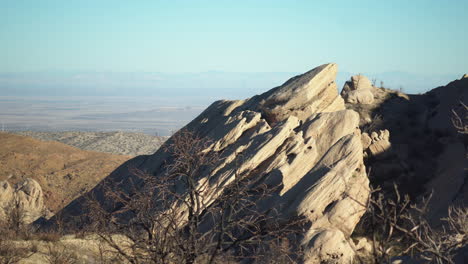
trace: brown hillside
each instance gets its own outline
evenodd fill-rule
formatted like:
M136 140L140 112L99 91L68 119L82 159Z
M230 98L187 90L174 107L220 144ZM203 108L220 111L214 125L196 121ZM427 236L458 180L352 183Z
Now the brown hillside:
M14 183L24 178L30 177L39 182L44 192L46 205L50 210L54 212L61 208L77 197L94 187L97 183L117 167L130 158L130 156L116 155L96 152L86 151L57 142L44 142L28 137L4 133L0 133L0 180L4 180L9 179L9 182Z

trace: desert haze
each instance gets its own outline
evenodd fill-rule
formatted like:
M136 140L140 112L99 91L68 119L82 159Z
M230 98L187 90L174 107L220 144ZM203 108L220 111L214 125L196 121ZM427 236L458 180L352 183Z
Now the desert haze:
M39 131L115 131L141 132L151 135L167 136L181 127L201 112L209 103L195 99L191 102L183 99L170 100L158 97L69 97L51 96L47 97L33 96L26 97L8 96L0 96L0 119L2 131L26 131L30 130Z

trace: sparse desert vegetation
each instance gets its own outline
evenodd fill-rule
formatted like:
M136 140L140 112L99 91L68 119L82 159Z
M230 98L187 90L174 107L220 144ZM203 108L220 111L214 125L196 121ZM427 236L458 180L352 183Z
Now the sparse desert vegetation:
M80 132L76 131L70 132L48 132L26 131L16 131L11 133L13 133L35 138L44 141L56 141L81 149L91 151L108 153L118 155L136 156L139 155L148 155L154 153L168 137L164 136L153 136L142 133L120 132Z
M54 212L60 209L75 198L95 186L99 181L125 161L131 156L118 155L114 155L103 153L85 151L57 142L44 142L29 137L0 132L0 181L8 181L11 186L30 178L38 182L44 194L44 200L48 209Z
M0 264L424 264L468 264L468 72L468 24L468 1L307 1L120 1L110 0L88 1L25 0L0 2Z
M373 86L365 76L352 77L339 96L334 85L336 64L325 64L292 79L281 86L258 96L242 101L217 101L185 127L174 134L154 154L122 159L123 163L91 189L82 189L77 198L49 218L29 224L24 211L32 199L19 200L15 197L28 197L36 183L4 185L13 194L1 223L0 256L1 263L219 263L345 263L407 263L402 261L418 261L424 263L463 263L466 259L468 236L468 210L466 206L466 104L457 100L465 95L468 79L459 80L423 95L412 95ZM60 144L30 140L30 144ZM21 136L3 134L4 138L17 139ZM328 82L315 83L316 78Z

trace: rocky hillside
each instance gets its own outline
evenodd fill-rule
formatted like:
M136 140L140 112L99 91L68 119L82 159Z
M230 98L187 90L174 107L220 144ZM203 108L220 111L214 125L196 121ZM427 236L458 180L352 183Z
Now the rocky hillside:
M346 102L346 107L355 111L360 114L360 127L363 132L362 139L365 152L365 161L371 182L375 186L380 186L389 191L393 192L393 184L397 183L400 189L404 194L408 194L416 201L428 196L432 191L431 209L429 213L433 222L438 222L441 217L445 217L449 204L468 206L468 176L467 171L468 161L466 157L468 144L467 134L462 134L455 128L452 120L456 112L465 122L468 117L463 105L468 105L468 78L463 77L450 83L443 87L436 88L424 94L411 95L381 87L374 87L366 77L358 75L351 78L345 85L341 93Z
M111 221L115 228L126 227L121 231L130 236L133 224L140 233L148 218L174 215L159 221L160 225L146 230L166 230L173 227L177 234L200 232L200 238L208 238L210 233L226 235L238 258L245 246L240 243L257 232L269 234L255 238L265 245L286 226L297 232L280 234L295 251L301 250L301 255L287 255L299 263L350 263L363 252L372 257L374 245L367 243L365 237L373 238L363 223L368 201L371 197L370 186L381 186L385 195L391 195L395 182L399 187L401 192L410 196L412 202L419 203L432 192L429 214L430 222L436 226L451 205L467 207L467 137L455 129L451 120L456 112L466 120L463 104L468 104L468 78L464 78L421 95L410 95L380 87L374 87L365 76L354 76L344 85L340 97L335 82L337 64L326 64L289 80L282 85L264 93L244 100L215 102L196 118L164 143L164 147L152 155L133 158L115 170L89 193L97 202L92 209L88 207L89 199L83 196L73 201L43 226L52 227L60 218L70 231L103 221L105 227ZM226 234L226 228L232 223L247 223L247 228L237 225L232 233ZM239 200L241 209L226 219L224 213L238 210ZM356 233L358 223L364 227ZM85 222L79 216L90 216ZM106 212L100 217L96 217L97 212ZM456 237L465 241L466 237Z
M337 64L326 64L291 79L282 85L263 94L241 101L217 101L165 143L168 148L160 149L153 155L134 158L113 172L91 192L108 211L118 213L120 207L105 195L110 188L131 196L139 195L134 190L144 190L140 180L130 168L136 168L158 178L164 177L171 165L181 167L173 152L182 150L177 142L184 141L184 130L210 141L203 149L189 155L206 155L200 153L208 153L221 156L211 164L202 167L196 177L200 202L206 209L217 204L223 193L230 188L230 183L240 179L253 190L266 185L275 190L273 194L257 198L257 211L267 215L279 212L274 218L292 224L298 217L308 222L298 238L293 239L292 244L303 247L306 263L323 263L336 259L343 263L351 261L354 256L353 243L349 238L365 210L362 205L367 202L369 191L369 182L365 172L359 126L359 116L356 112L345 109L344 101L337 92L335 81ZM77 218L70 218L87 212L86 199L82 197L69 204L58 216L70 224ZM184 195L187 187L181 177L174 185ZM184 217L179 219L181 225L185 221ZM186 145L197 144L189 140ZM176 202L173 206L184 206ZM165 199L166 203L175 197Z
M49 210L56 211L93 187L113 170L130 158L129 156L115 155L81 150L58 142L44 142L29 137L0 132L0 181L9 181L0 183L0 198L4 194L14 193L13 189L20 190L37 190L44 193L44 198L35 195L31 196L41 200ZM25 194L32 193L37 191L26 191ZM0 199L6 201L6 197Z
M153 154L168 137L153 136L141 133L121 132L81 132L77 131L63 132L48 132L26 131L18 131L12 133L32 137L44 141L56 141L85 150L101 152L122 155L127 155L132 156Z

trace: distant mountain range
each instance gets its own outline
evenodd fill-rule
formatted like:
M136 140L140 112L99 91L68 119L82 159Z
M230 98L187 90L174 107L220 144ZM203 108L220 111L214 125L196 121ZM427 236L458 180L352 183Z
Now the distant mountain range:
M220 98L235 99L246 97L263 92L281 84L286 80L299 73L291 72L267 72L253 73L208 71L199 73L116 73L106 72L32 73L0 73L0 94L4 96L129 96L194 97L205 97L209 102ZM382 80L385 87L396 89L402 88L407 93L421 93L436 87L444 85L453 80L460 78L459 74L434 75L426 74L416 74L394 71L396 72L372 73L362 73L371 79L375 79L378 86ZM338 74L337 79L338 89L341 89L345 81L352 75L358 73L342 71Z

